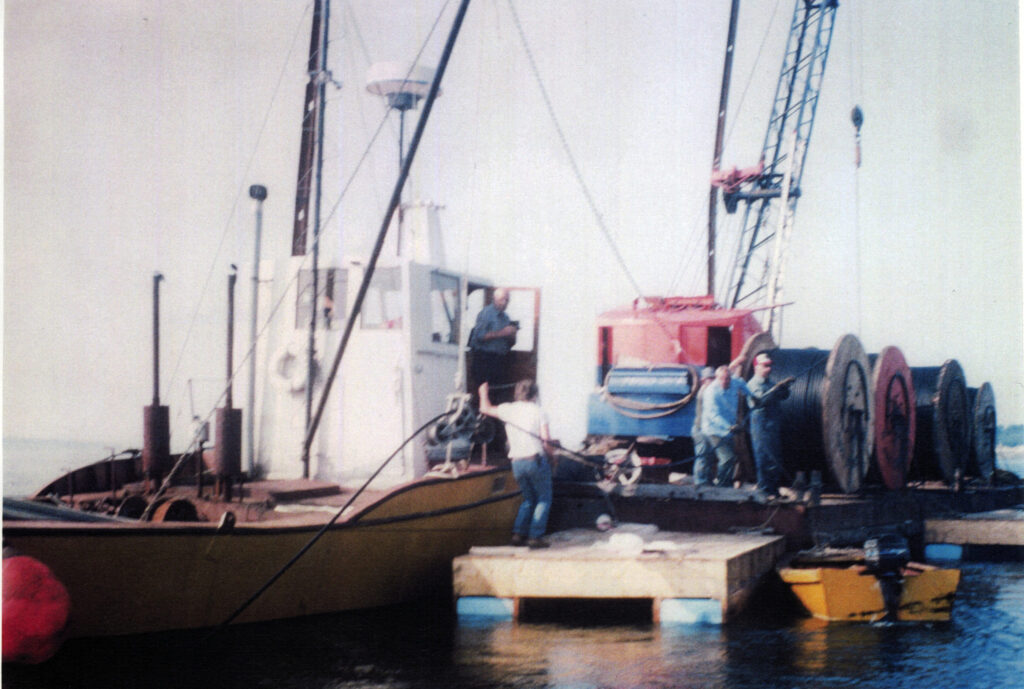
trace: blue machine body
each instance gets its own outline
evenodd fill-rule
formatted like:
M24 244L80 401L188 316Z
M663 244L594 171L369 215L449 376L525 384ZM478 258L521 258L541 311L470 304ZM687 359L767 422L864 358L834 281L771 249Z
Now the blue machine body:
M636 436L650 436L666 438L690 437L696 404L692 401L670 413L660 410L637 410L635 406L660 405L672 405L689 395L692 389L691 377L693 368L675 365L644 368L613 368L606 377L604 390L590 394L588 401L588 435Z

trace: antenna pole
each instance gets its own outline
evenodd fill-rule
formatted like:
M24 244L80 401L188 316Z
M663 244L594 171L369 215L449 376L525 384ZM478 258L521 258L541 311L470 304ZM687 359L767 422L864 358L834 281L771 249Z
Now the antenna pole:
M252 287L250 325L249 378L247 405L249 412L246 432L247 450L247 461L250 478L255 474L255 415L256 356L257 342L259 274L261 247L263 203L267 197L267 187L260 185L251 185L249 189L249 196L256 201L254 249L254 254L252 272Z

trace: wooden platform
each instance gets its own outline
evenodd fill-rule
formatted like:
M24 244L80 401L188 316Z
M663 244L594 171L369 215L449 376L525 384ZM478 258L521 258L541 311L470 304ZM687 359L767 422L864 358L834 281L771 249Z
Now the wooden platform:
M926 519L924 527L924 533L927 557L935 559L961 559L966 555L965 551L982 548L1001 548L1013 552L1020 556L1024 556L1024 509L1020 507L941 518Z
M625 524L605 533L592 529L574 529L548 535L551 548L535 550L519 547L477 547L453 561L453 586L460 617L482 616L518 619L522 599L650 599L655 623L720 623L738 614L763 576L772 569L784 551L785 539L780 536L664 532L651 525Z

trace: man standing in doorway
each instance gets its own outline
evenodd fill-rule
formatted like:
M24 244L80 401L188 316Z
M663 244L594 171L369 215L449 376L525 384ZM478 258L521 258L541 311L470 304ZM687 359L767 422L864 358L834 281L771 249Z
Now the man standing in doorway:
M515 342L519 324L512 322L506 312L509 301L508 289L498 288L494 290L492 302L484 307L478 315L468 343L472 357L471 377L477 385L485 382L495 384L506 383L508 355Z

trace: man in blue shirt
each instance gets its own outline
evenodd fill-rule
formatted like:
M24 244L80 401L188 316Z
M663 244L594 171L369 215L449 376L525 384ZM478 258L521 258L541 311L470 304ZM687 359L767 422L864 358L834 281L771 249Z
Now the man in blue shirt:
M506 359L515 342L518 325L512 322L505 312L509 301L508 289L498 287L494 292L492 302L484 307L478 315L469 342L472 359L470 372L473 384L477 386L483 383L498 384L505 382L507 364Z
M702 410L700 422L700 430L707 445L707 451L695 461L694 473L696 485L703 485L710 480L707 462L713 452L718 462L717 475L714 485L723 486L731 486L734 480L737 459L734 442L737 426L740 397L740 393L753 396L744 380L732 372L738 372L743 360L737 359L728 366L719 366L715 372L715 379L702 393Z
M703 405L703 396L707 389L714 380L714 370L710 367L705 367L701 370L699 387L696 397L694 421L692 425L691 434L694 446L694 454L695 460L693 477L696 485L706 485L711 483L710 468L711 464L706 460L709 452L707 442L701 430L701 420Z

